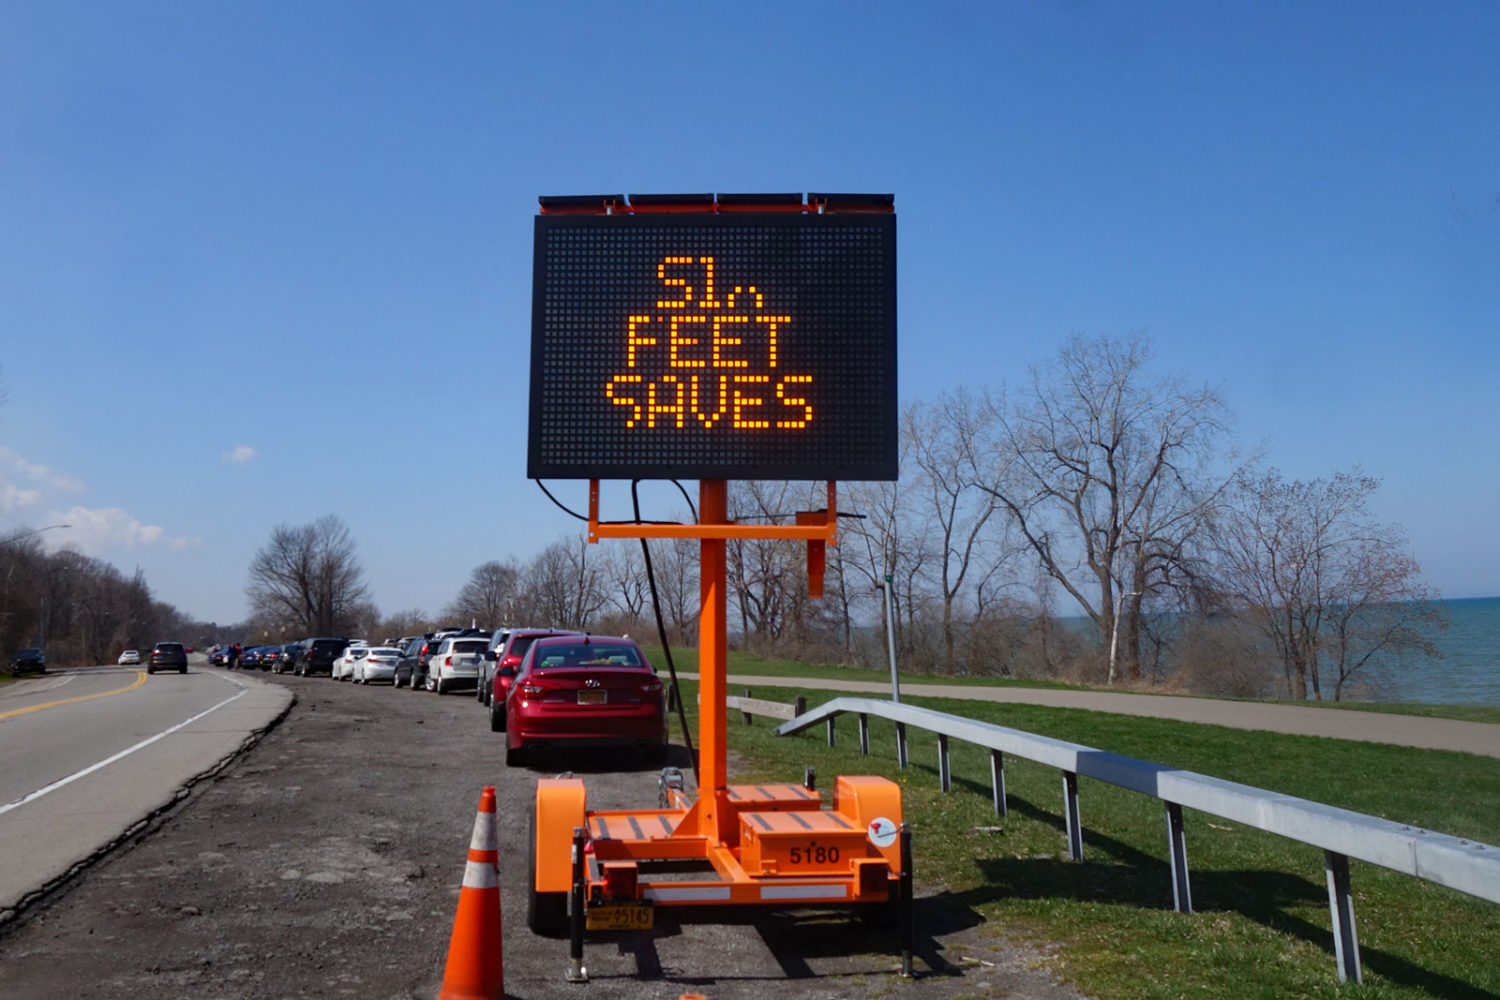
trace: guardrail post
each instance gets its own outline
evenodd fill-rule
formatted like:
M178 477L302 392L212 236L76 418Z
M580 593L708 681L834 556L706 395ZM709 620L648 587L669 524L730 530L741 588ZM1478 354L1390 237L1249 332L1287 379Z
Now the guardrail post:
M941 790L947 793L951 788L951 775L949 753L949 737L945 734L939 734L939 767Z
M1192 913L1192 908L1188 869L1186 855L1182 808L1178 803L1166 802L1165 806L1174 906L1177 913Z
M836 716L830 715L826 721L826 732L827 746L831 748L836 746L836 737L835 724Z
M1339 982L1363 983L1353 905L1348 856L1325 849L1325 865Z
M907 737L905 723L896 723L898 766L902 770L908 768L909 761Z
M743 723L748 726L752 724L752 714L748 711L742 711ZM747 699L751 698L751 689L745 688L743 697Z
M995 814L997 818L1003 817L1008 814L1008 807L1006 797L1004 765L1002 752L998 750L991 750L990 758L992 781L992 791L994 803Z
M1070 860L1083 861L1083 852L1081 818L1079 809L1077 776L1076 772L1064 771L1063 775L1064 787L1064 804L1068 843L1068 855Z
M869 739L869 730L868 715L865 713L859 713L858 718L858 730L859 734L860 750L863 755L869 755L870 750Z
M673 683L669 683L667 687L667 691L666 712L675 712L678 708L678 701L679 695L677 685Z
M794 705L795 717L799 717L807 712L807 703L806 696L802 695L798 695L795 699Z

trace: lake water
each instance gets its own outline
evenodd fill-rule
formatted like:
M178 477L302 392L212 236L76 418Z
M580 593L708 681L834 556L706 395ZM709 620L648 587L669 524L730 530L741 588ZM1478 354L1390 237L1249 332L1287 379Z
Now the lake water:
M1440 601L1450 620L1450 628L1432 637L1444 654L1441 660L1424 661L1416 668L1389 676L1389 688L1382 700L1434 703L1500 705L1500 597Z

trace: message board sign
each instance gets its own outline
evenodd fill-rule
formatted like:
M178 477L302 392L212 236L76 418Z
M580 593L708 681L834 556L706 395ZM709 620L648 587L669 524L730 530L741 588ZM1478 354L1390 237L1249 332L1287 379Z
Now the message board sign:
M894 213L655 213L542 215L536 217L528 456L529 478L891 480L897 473L895 219Z

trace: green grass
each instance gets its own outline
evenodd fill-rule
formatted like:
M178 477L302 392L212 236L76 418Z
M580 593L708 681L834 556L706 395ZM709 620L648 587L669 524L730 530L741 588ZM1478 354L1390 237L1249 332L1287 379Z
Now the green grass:
M952 743L953 792L938 790L935 735L910 731L912 765L903 773L895 765L894 726L871 719L872 756L859 755L855 717L838 720L836 749L826 747L824 726L788 738L775 737L770 719L743 727L732 712L729 734L734 781L799 780L806 765L816 766L820 787L830 789L836 774L883 774L902 784L906 818L914 824L915 875L929 903L983 919L994 935L1057 943L1052 969L1097 998L1254 997L1494 998L1500 993L1500 907L1363 862L1352 866L1365 985L1337 985L1321 850L1187 809L1186 825L1195 914L1177 914L1172 907L1161 802L1085 778L1080 780L1085 861L1067 862L1058 771L1007 757L1009 816L997 820L990 801L988 751ZM1500 827L1495 760L1454 753L1253 732L1084 711L930 698L907 698L910 702L1491 843ZM756 697L789 702L806 690L756 688Z
M885 671L767 658L750 653L731 650L728 655L728 673L741 675L888 683L889 673ZM1297 701L1261 699L1257 703L1298 705L1306 707L1406 715L1500 724L1500 706L1438 705L1424 703ZM903 686L911 684L957 686L1031 688L1065 690L1105 690L1053 681L1021 680L987 676L960 676L909 673L898 671L898 679ZM697 672L698 653L696 648L673 649L673 657L678 671ZM1107 689L1116 693L1176 697L1190 697L1179 692L1122 688ZM666 662L660 647L642 645L649 658L665 672Z
M813 664L797 661L762 657L752 653L731 650L728 655L728 673L734 675L781 677L883 683L889 683L889 670L875 670L826 664ZM1038 688L1069 690L1088 690L1080 686L1050 681L1020 680L995 677L960 677L947 675L915 674L897 671L902 684L936 684L958 686L974 685L981 686ZM698 652L696 648L673 648L673 657L677 670L696 673L698 667ZM642 644L651 662L665 672L666 662L660 647Z

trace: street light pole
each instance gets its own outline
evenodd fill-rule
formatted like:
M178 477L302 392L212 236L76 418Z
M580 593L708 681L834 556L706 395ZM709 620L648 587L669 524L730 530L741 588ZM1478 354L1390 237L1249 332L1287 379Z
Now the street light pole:
M71 524L55 524L24 531L5 539L0 539L0 544L7 544L51 530L56 529L70 528Z
M897 671L892 590L892 574L886 573L884 579L884 584L876 584L884 593L885 614L887 638L887 643L893 702L900 703L899 683Z
M1124 600L1128 598L1140 596L1140 592L1134 591L1120 594L1116 601L1115 614L1113 619L1109 654L1107 686L1112 686L1116 672L1117 650L1119 626Z

